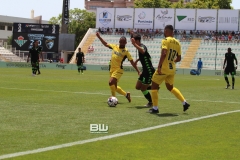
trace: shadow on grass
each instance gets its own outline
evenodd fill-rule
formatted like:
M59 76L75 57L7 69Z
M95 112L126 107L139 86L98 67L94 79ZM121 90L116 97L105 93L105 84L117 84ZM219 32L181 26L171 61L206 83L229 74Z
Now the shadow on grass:
M128 107L126 108L130 108L143 109L150 109L150 107L142 106L136 106L132 107Z
M156 116L163 117L169 117L180 116L178 114L174 113L158 113L160 114L155 114Z

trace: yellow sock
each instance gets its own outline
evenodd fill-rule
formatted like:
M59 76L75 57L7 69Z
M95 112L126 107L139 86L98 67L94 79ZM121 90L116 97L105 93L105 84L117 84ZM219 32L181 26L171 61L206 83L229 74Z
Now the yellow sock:
M124 96L126 96L126 92L123 90L122 89L120 86L117 86L117 91L116 89L117 93L118 93Z
M112 96L116 97L116 89L115 85L111 85L110 88Z
M173 93L177 99L178 99L182 102L184 102L185 99L181 93L178 89L174 87L171 91L171 93Z
M158 90L151 90L151 96L153 104L153 106L156 106L154 107L158 106Z

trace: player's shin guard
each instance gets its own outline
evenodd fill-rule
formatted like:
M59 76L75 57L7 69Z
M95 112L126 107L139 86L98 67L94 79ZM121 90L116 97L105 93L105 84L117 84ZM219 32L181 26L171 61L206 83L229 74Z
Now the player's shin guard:
M116 89L115 85L111 85L110 88L112 96L116 97Z
M180 91L176 88L174 87L171 91L171 93L173 93L177 99L178 99L182 102L184 102L185 99L184 98Z
M226 74L224 74L224 77L227 84L229 84L229 82L228 78Z
M156 107L158 106L158 90L151 90L151 95L153 106Z
M116 89L117 93L118 93L124 96L126 96L127 93L123 90L122 89L120 86L117 86L117 91Z
M146 91L142 91L142 92L146 99L150 102L152 102L151 94L150 94L148 90L144 90Z

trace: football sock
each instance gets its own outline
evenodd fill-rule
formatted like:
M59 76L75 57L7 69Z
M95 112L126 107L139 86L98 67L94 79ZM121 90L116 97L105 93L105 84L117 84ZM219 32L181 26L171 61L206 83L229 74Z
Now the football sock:
M235 77L233 75L232 77L232 86L234 86L235 81Z
M227 76L225 75L224 75L226 83L229 84L229 81Z
M158 110L158 107L156 106L153 107L154 110Z
M151 85L147 87L147 90L151 90Z
M142 92L146 99L150 102L152 102L151 94L150 94L148 90L144 90L146 91L142 91Z
M111 85L110 88L112 96L116 97L116 89L115 85Z
M174 87L171 91L171 93L173 93L177 99L178 99L182 102L186 101L185 100L183 96L180 91L176 88Z
M128 95L127 94L124 90L121 90L123 89L119 86L117 86L116 92L124 96Z
M151 94L153 105L154 106L158 106L158 91L156 90L151 90Z

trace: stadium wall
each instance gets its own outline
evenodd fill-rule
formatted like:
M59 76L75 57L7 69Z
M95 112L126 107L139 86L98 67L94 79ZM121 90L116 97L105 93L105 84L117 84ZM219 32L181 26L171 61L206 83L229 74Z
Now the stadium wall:
M77 70L77 68L76 64L58 63L40 63L40 68L43 69L54 69L71 70ZM0 67L3 68L31 68L31 64L30 63L20 62L0 62ZM108 73L108 65L87 65L87 64L85 65L87 69L88 70L103 71L107 71ZM212 76L222 76L222 70L202 70L202 71L201 75ZM192 69L177 69L176 74L183 75L190 75L190 70ZM124 69L125 72L136 72L134 68L130 66L125 66ZM240 71L237 71L237 72L236 76L240 76Z

